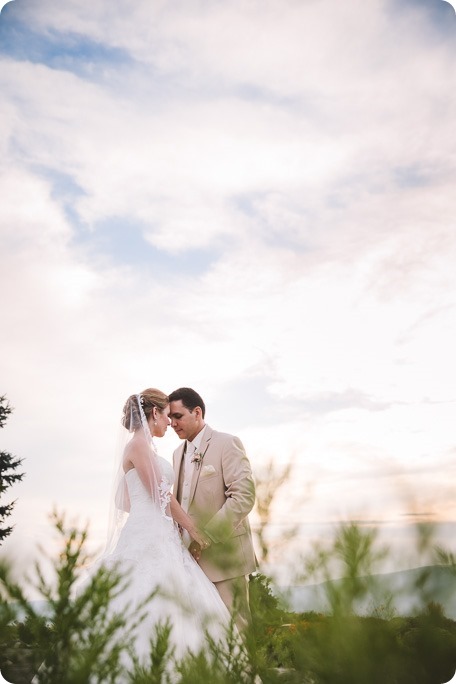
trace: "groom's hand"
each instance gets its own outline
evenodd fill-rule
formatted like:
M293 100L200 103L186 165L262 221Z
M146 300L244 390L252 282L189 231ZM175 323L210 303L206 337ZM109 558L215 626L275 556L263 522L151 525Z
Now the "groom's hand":
M201 545L197 542L193 540L190 545L189 547L189 551L193 557L197 562L200 560L201 556L201 552L202 550Z

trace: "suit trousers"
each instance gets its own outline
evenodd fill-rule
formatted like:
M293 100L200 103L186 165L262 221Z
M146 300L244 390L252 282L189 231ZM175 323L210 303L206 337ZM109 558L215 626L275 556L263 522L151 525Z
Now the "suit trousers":
M213 583L232 616L234 616L236 625L241 633L244 631L251 621L251 616L249 604L248 579L246 575Z

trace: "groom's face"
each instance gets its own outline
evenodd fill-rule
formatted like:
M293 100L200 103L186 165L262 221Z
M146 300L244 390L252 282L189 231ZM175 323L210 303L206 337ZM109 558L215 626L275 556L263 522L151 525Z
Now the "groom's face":
M203 421L200 407L196 407L191 411L184 406L181 400L170 402L170 412L169 417L171 421L171 425L178 436L182 439L193 440L203 427Z

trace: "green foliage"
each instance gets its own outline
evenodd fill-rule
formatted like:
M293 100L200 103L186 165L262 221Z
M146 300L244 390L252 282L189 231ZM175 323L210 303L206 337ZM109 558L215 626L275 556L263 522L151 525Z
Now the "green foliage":
M258 572L250 575L249 580L249 596L250 606L253 618L253 628L258 631L264 628L262 627L281 623L284 615L284 608L280 604L280 600L272 591L270 578Z
M347 615L355 612L360 604L365 601L366 597L378 595L372 571L378 561L382 560L387 552L385 548L377 549L375 546L377 534L374 529L363 529L354 523L340 526L337 530L332 544L326 549L319 545L315 545L313 556L305 560L305 570L301 577L307 580L313 577L322 578L326 583L326 593L331 612L337 615ZM383 596L383 603L389 603L389 597ZM343 578L336 582L331 580L334 576Z
M248 648L245 642L241 643L232 623L231 628L227 633L225 643L217 643L208 637L208 648L196 654L190 653L175 666L179 676L179 684L198 684L205 681L217 684L254 684L256 671L253 661L249 656Z
M17 459L7 452L3 451L0 454L0 499L5 491L13 484L17 481L21 481L25 473L20 473L14 472L22 462L22 459ZM6 504L0 502L0 545L5 538L11 534L13 526L5 526L5 519L11 515L15 503L14 501ZM0 428L3 428L8 416L12 413L12 409L8 403L5 396L0 396Z
M307 576L314 574L325 579L327 600L330 607L329 614L323 615L305 613L299 616L285 615L282 625L267 628L262 646L274 667L289 667L288 682L310 681L316 684L385 684L439 684L450 679L456 668L456 623L446 618L442 607L431 602L417 617L395 618L394 597L383 590L383 603L375 603L374 615L357 615L358 606L365 605L368 597L382 595L371 572L372 568L387 551L375 549L375 532L351 524L340 527L328 549L318 546L306 564ZM425 606L429 595L429 569L425 568L416 577L414 588L418 602ZM330 581L334 572L343 579ZM431 544L428 535L425 543Z
M3 428L6 421L8 417L12 412L13 409L12 409L7 401L5 396L1 396L0 399L0 428Z
M137 684L171 684L172 680L169 664L173 662L173 649L170 643L170 638L172 627L168 622L156 625L154 634L152 635L149 654L149 665L146 666L138 661L136 654L132 654L133 665L132 676L132 680Z
M256 515L258 522L254 529L260 554L260 563L268 563L270 553L273 547L276 549L280 546L285 545L296 536L298 529L297 525L282 530L279 539L271 540L268 534L270 528L273 503L282 487L289 481L292 471L292 462L281 469L277 468L277 464L274 460L270 460L266 465L262 472L257 472L256 477L255 496L256 494Z
M46 609L44 613L28 600L5 562L0 566L0 667L3 675L19 684L30 681L34 673L38 684L66 684L130 682L134 684L256 684L260 679L263 684L438 684L451 679L456 668L456 622L446 617L442 605L430 602L418 615L397 617L391 603L376 603L371 615L360 615L355 611L359 598L367 596L374 585L373 577L358 574L368 572L372 562L381 555L374 547L375 536L351 525L339 529L329 550L320 549L307 564L324 577L330 577L330 568L346 569L346 580L327 584L330 608L329 614L310 612L298 614L287 609L273 591L270 579L259 572L250 577L250 598L252 621L240 643L233 625L223 644L215 643L208 637L206 650L176 660L172 644L172 624L158 624L151 636L149 659L140 663L130 647L130 630L142 624L148 601L120 615L110 609L111 601L127 586L128 578L102 568L75 592L81 569L88 561L84 549L87 533L65 525L64 520L54 512L53 522L62 540L62 551L54 562L55 581L52 585L46 582L38 565L36 587L45 601ZM426 597L427 576L424 572L414 588Z
M178 672L181 682L201 681L200 671L207 673L208 681L247 684L253 683L256 672L245 644L241 644L233 623L223 645L208 641L208 651L188 655L177 664L175 660L170 638L172 625L159 623L151 636L148 662L139 662L130 644L129 636L144 620L149 602L154 596L155 591L139 605L119 614L112 612L111 603L127 586L129 579L102 566L84 583L79 582L81 569L89 559L84 550L88 531L66 526L64 519L53 512L52 519L62 541L63 549L53 563L55 582L47 582L38 563L35 567L37 579L33 586L45 600L45 612L40 612L35 603L29 600L19 583L12 579L12 570L4 560L0 565L0 670L19 684L20 680L29 682L34 673L37 684L84 684L89 681L93 684L125 682L164 684L174 683Z
M0 663L4 673L27 660L32 671L36 673L36 682L50 684L81 684L88 681L99 682L116 682L122 671L120 656L125 649L125 630L131 615L114 615L108 610L110 601L125 587L125 581L115 572L111 573L102 568L93 576L88 584L74 597L74 590L81 566L89 559L82 551L88 533L65 528L64 520L53 513L54 524L62 537L64 548L54 565L56 580L55 589L45 580L40 567L36 566L37 580L35 587L46 601L45 613L40 612L26 596L20 585L11 578L11 569L4 563L0 566L0 588L1 641L0 648L3 658L7 657L11 665ZM11 634L6 628L15 627L15 641L11 643Z

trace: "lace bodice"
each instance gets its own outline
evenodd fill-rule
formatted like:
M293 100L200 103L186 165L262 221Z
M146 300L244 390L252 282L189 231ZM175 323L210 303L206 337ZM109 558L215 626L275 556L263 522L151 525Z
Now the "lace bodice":
M157 457L162 475L166 480L169 484L170 488L174 482L174 471L172 465L165 459L161 457Z

